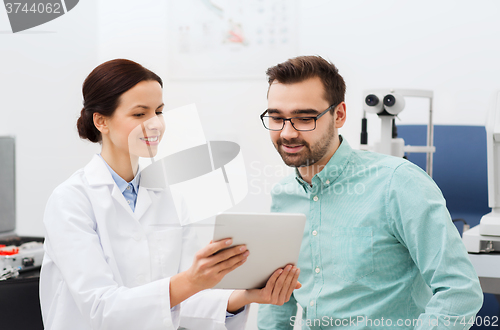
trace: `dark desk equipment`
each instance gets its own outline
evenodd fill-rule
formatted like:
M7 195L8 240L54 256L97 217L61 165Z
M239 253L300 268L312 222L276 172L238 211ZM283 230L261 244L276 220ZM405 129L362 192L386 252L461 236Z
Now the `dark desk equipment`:
M39 279L40 269L35 269L20 274L19 278L0 281L0 328L5 329L40 330L44 330L43 325L39 300Z

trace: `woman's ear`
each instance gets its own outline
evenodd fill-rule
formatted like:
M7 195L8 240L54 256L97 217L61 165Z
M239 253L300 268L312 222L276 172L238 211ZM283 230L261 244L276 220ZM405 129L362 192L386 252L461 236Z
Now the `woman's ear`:
M95 126L101 133L102 134L106 134L110 131L109 130L107 123L107 118L101 114L100 114L96 112L94 113L93 114L93 121Z

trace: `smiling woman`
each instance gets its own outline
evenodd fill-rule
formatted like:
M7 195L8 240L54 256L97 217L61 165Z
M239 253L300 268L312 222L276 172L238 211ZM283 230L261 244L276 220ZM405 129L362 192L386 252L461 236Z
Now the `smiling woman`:
M251 302L281 304L288 301L294 288L300 286L297 281L300 271L290 265L275 272L264 289L239 291L211 290L224 276L244 263L249 254L245 246L238 246L228 249L231 239L213 242L200 249L193 227L180 225L189 222L185 210L177 211L169 188L150 188L140 185L139 157L154 157L164 134L162 81L155 73L130 60L117 59L102 64L92 71L83 84L84 107L76 125L81 138L102 144L101 153L94 156L90 163L56 188L48 201L44 218L46 251L40 278L40 295L44 328L53 330L128 329L176 329L180 326L189 329L243 329L248 310L244 307Z
M116 173L127 181L131 180L135 177L138 163L138 157L154 157L157 152L157 146L164 132L164 124L162 116L163 103L162 98L162 80L156 74L129 60L114 60L105 63L94 69L85 81L83 87L84 107L78 120L77 125L80 136L93 142L101 142L103 146L101 156Z

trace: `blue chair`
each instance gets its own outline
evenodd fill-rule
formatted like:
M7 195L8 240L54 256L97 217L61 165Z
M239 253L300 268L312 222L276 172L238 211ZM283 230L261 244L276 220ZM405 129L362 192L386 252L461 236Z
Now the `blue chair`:
M492 210L488 206L486 130L484 126L459 126L437 125L434 128L434 143L436 150L434 155L433 178L441 190L446 200L452 219L464 219L471 227L478 225L482 216ZM406 145L426 145L426 125L399 125L398 130L398 136L404 139ZM490 317L500 315L499 304L493 294L484 294L484 305L477 315ZM407 155L408 159L425 170L426 154L415 153ZM474 326L470 329L491 329L493 328L484 326ZM462 223L455 222L458 230L462 233Z

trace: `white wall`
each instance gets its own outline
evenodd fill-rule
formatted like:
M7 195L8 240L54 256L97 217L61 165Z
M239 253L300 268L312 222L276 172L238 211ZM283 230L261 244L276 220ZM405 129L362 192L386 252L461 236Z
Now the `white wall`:
M266 82L263 67L261 79L246 79L227 81L171 81L168 76L168 7L166 1L97 0L82 0L69 14L25 33L0 33L0 110L3 116L0 122L0 134L12 134L17 136L17 189L18 233L38 235L43 233L41 222L45 203L53 188L86 163L98 148L79 140L74 126L81 107L81 84L93 67L106 60L120 57L135 60L156 72L165 80L164 99L167 110L193 102L197 105L208 139L225 139L237 142L242 146L250 182L250 195L235 209L250 211L267 211L270 203L269 194L257 192L271 186L286 172L257 116L266 108ZM435 92L435 124L460 124L483 125L492 92L500 87L500 60L499 25L500 2L494 0L468 1L463 0L419 1L380 0L376 1L300 0L299 54L319 54L335 63L347 82L348 121L341 132L353 146L358 146L363 89L384 87L429 89ZM425 123L428 110L424 108L401 114L402 123ZM0 32L10 30L5 12L0 9ZM372 142L380 122L373 116L369 121ZM248 329L256 328L253 316Z
M17 224L17 233L24 235L43 235L42 217L47 199L54 188L87 162L94 147L79 141L76 131L76 119L82 107L81 86L86 74L92 69L96 62L98 45L97 0L85 0L65 15L34 29L12 34L6 12L2 6L0 13L0 135L12 135L16 136Z

